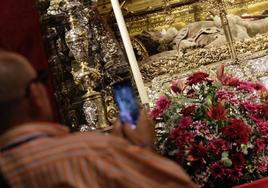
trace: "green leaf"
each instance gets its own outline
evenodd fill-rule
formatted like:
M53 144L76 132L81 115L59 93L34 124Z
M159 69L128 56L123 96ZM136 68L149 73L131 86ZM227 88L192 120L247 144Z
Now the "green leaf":
M228 152L224 152L221 154L222 158L228 158L229 157L229 153Z
M243 154L248 155L248 145L244 144L241 144L241 150Z
M222 158L221 161L225 167L231 167L232 165L232 161L228 158Z

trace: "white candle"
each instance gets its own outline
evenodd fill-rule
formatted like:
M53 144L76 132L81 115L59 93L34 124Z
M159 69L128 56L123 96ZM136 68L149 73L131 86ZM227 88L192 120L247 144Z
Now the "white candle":
M131 68L137 87L141 100L142 104L149 104L149 99L143 82L142 77L133 48L131 42L128 32L123 15L121 9L120 5L118 1L119 0L111 0L111 2L113 9L117 22L121 35L123 42L128 58Z

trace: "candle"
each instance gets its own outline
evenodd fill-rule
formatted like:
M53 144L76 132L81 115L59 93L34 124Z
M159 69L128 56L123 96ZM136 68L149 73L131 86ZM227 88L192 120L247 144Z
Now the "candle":
M128 32L123 16L120 5L118 1L119 0L111 0L112 7L115 15L116 19L120 32L123 42L126 52L131 68L133 75L133 76L135 80L142 104L147 105L145 104L149 104L149 99L143 82L142 77L136 58L131 42Z

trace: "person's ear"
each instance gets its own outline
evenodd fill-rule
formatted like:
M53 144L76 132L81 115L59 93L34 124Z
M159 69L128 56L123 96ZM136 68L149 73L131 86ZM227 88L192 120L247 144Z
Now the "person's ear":
M34 113L40 117L48 120L51 120L52 116L52 110L50 105L45 87L40 83L32 83L30 87L30 96L31 102L33 106L33 110L37 110Z

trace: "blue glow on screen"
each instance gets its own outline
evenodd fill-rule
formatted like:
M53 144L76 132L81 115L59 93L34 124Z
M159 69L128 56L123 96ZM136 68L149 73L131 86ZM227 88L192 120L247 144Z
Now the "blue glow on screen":
M116 101L120 110L120 118L123 123L129 123L133 126L137 124L137 122L139 115L139 111L138 109L136 97L133 91L133 89L130 83L125 82L123 83L115 84L114 89Z

